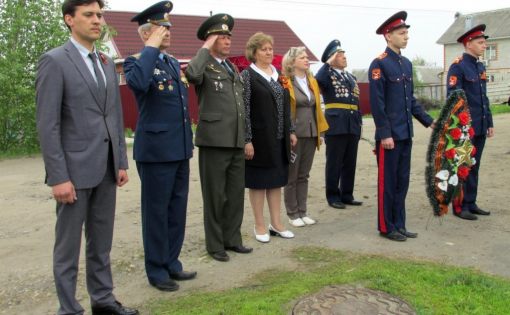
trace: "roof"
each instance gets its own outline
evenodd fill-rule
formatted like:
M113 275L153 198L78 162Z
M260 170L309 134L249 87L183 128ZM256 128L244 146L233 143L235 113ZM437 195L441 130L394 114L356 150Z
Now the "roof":
M232 36L231 56L237 56L244 55L245 45L249 37L259 30L274 37L274 54L284 55L291 46L306 46L301 40L284 21L279 21L246 19L236 18ZM196 38L196 32L200 24L207 18L202 16L178 15L171 15L170 20L172 24L172 33L170 53L179 60L188 60L195 56L198 50L204 43ZM117 50L117 58L125 58L130 55L137 53L143 48L143 44L137 32L138 24L129 21L136 13L131 12L111 11L105 11L104 18L107 24L113 27L117 33L113 40ZM316 57L307 46L309 56L311 61L319 61Z
M487 27L485 33L492 38L505 38L510 37L510 8L505 8L496 10L459 15L453 23L437 41L438 44L448 44L457 43L457 38L459 37L471 28L479 24L486 24Z

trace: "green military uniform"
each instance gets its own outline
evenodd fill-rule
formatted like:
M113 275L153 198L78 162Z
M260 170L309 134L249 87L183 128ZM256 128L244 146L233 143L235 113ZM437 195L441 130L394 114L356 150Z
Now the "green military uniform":
M245 119L244 106L242 98L243 88L239 74L234 66L226 59L228 69L223 66L211 55L209 49L201 48L189 63L185 74L189 82L195 85L199 101L199 120L196 132L195 143L199 148L199 167L204 209L204 222L207 251L211 254L224 251L225 247L229 247L242 245L240 229L242 223L244 210L244 145ZM205 40L208 35L220 33L229 34L233 24L232 18L227 15L217 15L208 19L200 28L198 34L199 39ZM221 22L222 18L232 23ZM217 25L219 21L219 29L213 29Z

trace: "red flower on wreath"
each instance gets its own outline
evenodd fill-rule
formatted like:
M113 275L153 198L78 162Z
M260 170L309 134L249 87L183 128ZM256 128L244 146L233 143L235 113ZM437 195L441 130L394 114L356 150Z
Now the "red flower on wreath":
M472 138L474 137L475 133L474 129L471 127L470 127L468 131L469 137Z
M470 170L470 168L465 166L460 166L458 169L457 173L458 177L462 180L466 180L469 174Z
M462 133L461 129L457 128L453 128L455 129L450 130L450 134L454 140L459 140L462 134Z
M461 126L462 124L463 126L468 124L469 122L469 118L470 120L469 114L466 112L461 112L458 116Z
M455 149L450 149L446 151L445 150L445 155L447 159L453 159L455 157L456 153Z
M477 150L475 146L472 147L471 155L472 157L476 155Z

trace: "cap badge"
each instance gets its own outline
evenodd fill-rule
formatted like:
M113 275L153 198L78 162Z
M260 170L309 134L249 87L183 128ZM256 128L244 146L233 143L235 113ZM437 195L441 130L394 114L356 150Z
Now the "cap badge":
M228 26L226 24L222 24L222 30L227 31L229 30Z
M170 8L172 4L170 3L172 2L168 2L164 5L168 8Z
M226 15L225 15L221 18L225 21L227 21L228 20L228 16Z

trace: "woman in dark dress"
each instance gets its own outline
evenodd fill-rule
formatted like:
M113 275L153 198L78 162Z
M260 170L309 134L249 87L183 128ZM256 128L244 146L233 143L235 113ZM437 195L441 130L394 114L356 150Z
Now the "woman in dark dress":
M295 235L290 231L286 230L280 219L281 189L287 184L290 153L290 147L296 145L297 139L291 131L290 108L289 93L284 88L279 80L279 74L272 64L273 56L273 38L263 33L255 33L248 41L246 47L246 57L253 63L241 73L244 84L244 98L246 114L246 138L245 153L246 159L245 184L249 191L249 196L255 219L254 235L259 242L268 242L270 238L265 226L263 212L265 197L267 198L270 215L269 234L291 239Z

